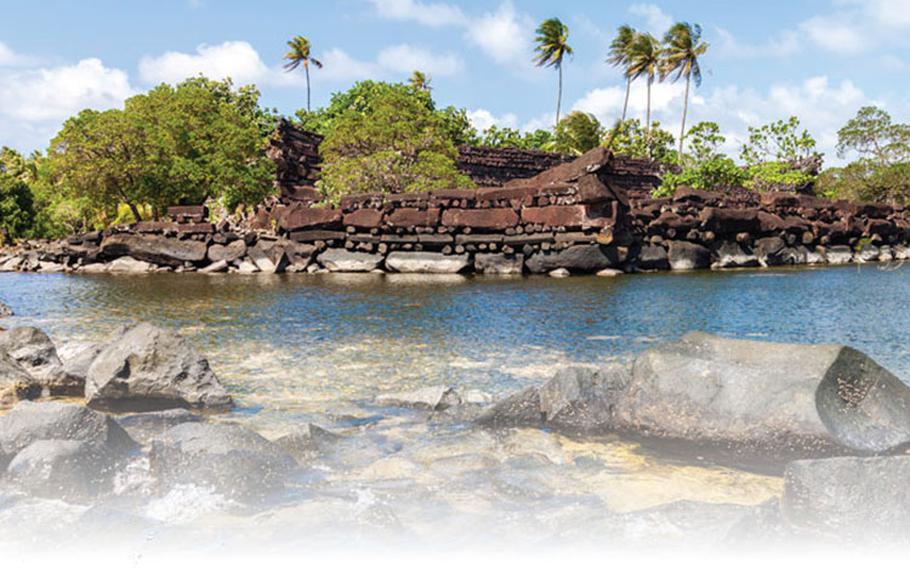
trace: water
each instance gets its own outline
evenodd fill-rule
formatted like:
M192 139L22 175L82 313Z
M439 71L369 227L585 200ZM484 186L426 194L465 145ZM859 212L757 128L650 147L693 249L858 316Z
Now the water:
M118 324L145 319L177 330L197 344L237 400L238 410L217 419L241 422L274 439L310 420L347 436L334 451L313 460L284 496L265 511L248 511L200 488L182 487L160 496L142 489L142 465L135 465L137 482L123 481L131 515L154 525L154 538L141 528L136 539L178 542L189 526L217 539L218 530L239 530L251 544L302 533L326 543L343 537L369 543L397 538L425 541L487 539L541 543L563 538L588 540L616 515L682 499L753 505L780 493L781 479L710 464L678 463L616 438L581 441L534 429L493 434L450 422L429 420L422 413L378 408L370 402L379 394L440 383L500 395L546 380L560 366L620 359L694 329L735 337L779 341L844 343L865 351L901 377L910 378L910 352L903 332L910 327L908 267L885 271L870 265L840 268L639 275L619 278L484 278L359 275L212 276L192 275L92 276L0 274L0 298L20 314L3 325L34 325L45 329L65 351L103 338ZM85 512L77 506L25 500L0 508L0 528L29 539L34 526L20 521L23 514L65 527Z

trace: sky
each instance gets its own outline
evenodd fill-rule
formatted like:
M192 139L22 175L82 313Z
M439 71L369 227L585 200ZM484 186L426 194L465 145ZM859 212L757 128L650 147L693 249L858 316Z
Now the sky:
M288 115L307 104L303 73L285 73L281 67L287 39L298 34L309 38L324 67L311 72L313 105L323 106L332 94L366 78L404 81L415 68L430 74L436 103L466 108L478 129L494 124L522 129L551 126L555 114L557 79L555 71L532 65L534 29L543 18L558 17L569 26L574 56L564 64L563 110L586 110L610 125L621 112L625 81L619 71L604 62L614 30L622 23L660 35L676 20L701 24L710 47L702 61L703 81L691 98L689 124L705 119L718 122L728 139L724 149L735 153L751 127L796 114L816 138L829 164L840 162L834 151L837 129L863 105L875 104L887 109L897 121L910 121L910 0L766 0L759 2L708 0L621 1L609 0L506 0L463 2L452 0L339 0L335 2L293 0L170 0L142 1L0 0L0 143L25 152L45 148L64 120L84 108L117 108L127 98L163 82L173 83L201 73L212 78L230 77L238 84L254 83L262 90L262 103ZM674 134L678 132L685 84L666 82L653 87L652 105L655 118ZM645 83L632 85L631 116L644 118Z

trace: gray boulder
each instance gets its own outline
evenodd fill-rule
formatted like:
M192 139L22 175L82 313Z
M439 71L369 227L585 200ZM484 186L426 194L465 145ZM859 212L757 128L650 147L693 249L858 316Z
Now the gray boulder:
M275 443L299 461L305 461L325 452L335 445L343 437L309 422L304 427L297 431L277 439Z
M629 372L627 367L620 365L611 365L600 368L563 368L551 379L542 386L532 387L501 400L485 410L477 419L477 423L487 426L546 426L565 433L591 433L613 431L615 407L629 381Z
M32 327L20 327L0 332L0 351L6 353L33 377L36 382L52 396L80 396L84 388L84 381L79 378L67 374L53 343L43 331Z
M910 456L862 458L849 457L796 461L788 465L785 472L785 486L781 507L785 521L795 528L842 541L856 540L866 543L879 541L907 543L910 539L910 492L907 488L910 477Z
M879 260L880 256L880 249L874 245L868 244L864 244L854 257L860 262L874 262Z
M725 241L716 250L717 261L711 267L723 269L728 268L755 267L759 266L758 258L750 252L747 252L738 242Z
M521 275L523 271L524 261L524 254L486 253L477 253L474 262L476 272L483 274L494 275Z
M187 340L172 332L144 323L129 328L118 338L106 346L91 363L86 376L85 396L88 406L105 409L149 411L170 408L194 408L227 409L233 405L232 400L211 369L207 360L198 353Z
M233 263L244 257L247 251L246 243L243 240L239 239L227 244L214 244L209 247L207 253L207 259L213 263L221 261L228 263Z
M767 455L779 460L789 456L811 457L835 454L857 454L887 452L910 442L910 387L862 353L846 346L782 344L727 339L703 333L689 333L679 340L646 351L634 361L631 381L616 409L616 428L643 436L683 441L754 455Z
M442 410L460 404L461 400L457 393L450 387L443 385L426 387L405 392L383 394L376 398L376 404L383 406L396 406L426 410Z
M403 273L444 274L455 274L465 270L472 265L468 254L456 255L445 255L441 253L427 252L406 252L396 251L389 254L385 260L387 268L393 271Z
M827 263L834 265L848 264L854 261L853 251L849 246L843 245L837 245L835 246L827 247L824 251Z
M537 274L550 272L562 268L572 272L593 273L603 269L621 264L623 260L616 247L593 244L594 245L574 245L557 252L539 252L532 255L528 258L525 264L529 272Z
M637 264L638 268L645 270L666 270L670 268L669 259L667 251L664 247L657 245L644 245L641 249L638 255Z
M0 469L5 468L7 463L18 453L36 441L43 440L62 440L87 442L113 456L124 457L137 449L137 445L123 429L110 417L80 405L55 402L37 402L21 401L8 413L0 417Z
M320 264L331 272L369 272L380 267L385 257L381 255L335 248L329 249L319 255L316 259Z
M42 388L35 380L23 367L4 352L0 351L0 409L10 407L20 400L36 398L41 395Z
M779 237L768 237L756 240L754 248L755 253L761 266L765 267L782 265L787 263L788 257L786 249L786 243Z
M210 488L227 497L240 500L254 500L282 487L287 477L297 465L294 458L279 446L256 433L238 425L187 422L173 427L152 443L150 454L152 473L165 491L177 484L193 484Z
M691 270L707 268L711 265L711 255L710 250L700 245L686 241L670 241L668 253L668 261L672 270Z
M156 235L120 234L115 234L105 238L101 244L101 257L108 259L114 259L125 256L152 264L176 267L181 266L186 262L199 263L206 259L207 249L205 242L193 240L183 240Z
M155 439L161 437L168 430L177 425L188 422L202 422L202 417L185 409L178 408L165 410L122 415L115 418L118 424L135 440L143 444L148 444Z
M13 310L9 306L2 302L0 302L0 317L9 317L14 315Z
M106 272L113 273L144 273L149 272L153 269L153 265L148 262L136 259L128 256L124 256L116 259L106 265Z
M110 491L113 479L118 467L118 457L103 446L82 440L64 440L52 439L33 442L17 453L7 468L7 476L10 481L30 494L41 497L67 500L82 499Z

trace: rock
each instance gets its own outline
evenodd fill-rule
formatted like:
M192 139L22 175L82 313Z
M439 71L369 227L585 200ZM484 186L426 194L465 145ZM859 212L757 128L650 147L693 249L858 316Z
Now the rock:
M816 251L808 251L806 255L806 264L813 265L822 264L826 264L827 260L825 256L822 252Z
M565 268L556 268L558 269L551 270L548 274L549 277L554 278L565 278L571 276L571 273Z
M138 260L128 256L118 258L107 264L105 271L112 273L143 273L148 272L152 269L152 265L150 263Z
M0 317L9 317L14 315L13 310L9 306L2 302L0 302Z
M59 273L65 271L65 266L62 264L53 262L41 261L39 264L37 271L44 273Z
M461 255L444 255L440 253L426 252L405 252L395 251L388 255L385 262L387 268L396 272L406 273L451 274L462 272L471 265L469 256L465 254Z
M275 443L299 461L304 461L325 452L343 437L309 422L300 430L277 439Z
M101 257L112 259L127 256L156 265L163 265L175 267L182 266L185 262L196 263L202 262L206 258L207 248L204 242L189 239L183 240L165 237L160 235L115 234L105 238L101 244Z
M228 263L233 263L244 257L247 251L246 243L241 238L225 245L219 244L214 244L209 247L207 253L207 259L213 263L221 261Z
M644 245L638 255L637 266L643 270L665 270L670 268L667 251L664 247L655 245Z
M6 353L33 377L34 381L38 384L51 396L81 396L84 388L84 382L81 378L68 375L58 355L54 344L44 332L36 328L30 327L20 327L0 332L0 351Z
M907 542L910 538L910 494L907 490L907 481L910 477L910 456L852 458L851 457L794 461L785 470L785 483L781 506L784 518L790 525L798 529L834 538L838 541L885 542Z
M669 245L668 258L671 270L690 270L708 268L711 263L711 254L709 250L703 246L685 241L670 241Z
M498 253L479 253L475 255L474 264L476 272L483 274L498 275L518 275L522 274L524 265L524 254L516 254L510 255Z
M294 458L278 445L239 425L186 422L170 428L164 435L152 443L150 452L151 472L165 491L178 484L191 484L211 488L218 493L229 498L247 501L254 500L282 487L287 477L297 465Z
M79 272L90 274L97 274L106 273L108 270L108 265L104 263L90 263L83 266L79 268Z
M69 376L74 377L81 381L84 389L84 382L89 368L91 364L104 347L100 344L93 344L79 350L73 357L63 359L64 370Z
M238 273L245 274L252 274L260 272L260 269L253 263L249 261L244 260L239 263L238 268Z
M13 483L33 496L64 500L83 499L110 491L118 463L117 456L106 450L104 446L81 440L68 440L50 439L34 441L15 455L7 469L8 477Z
M910 247L902 245L894 245L892 248L892 252L894 260L910 260Z
M211 369L207 360L197 353L187 340L174 333L143 323L130 328L100 352L90 366L86 377L85 394L87 404L95 408L142 411L181 407L220 409L230 408L234 403Z
M853 262L853 252L848 245L838 245L826 248L824 252L826 259L829 264L835 265L848 264Z
M229 266L227 260L219 260L199 270L199 273L204 274L209 274L222 273L227 271Z
M283 250L276 250L274 247L266 251L261 240L255 246L248 248L248 257L257 268L262 272L268 274L275 274L284 272L289 262L287 255Z
M879 248L879 255L878 260L881 262L890 262L894 260L894 253L889 245L884 245Z
M861 262L874 262L879 260L880 252L878 247L870 244L864 244L861 248L855 255L855 259Z
M384 394L376 397L376 404L384 406L398 406L423 410L442 410L462 403L459 397L453 388L443 385L417 389L412 391Z
M533 273L544 273L563 268L572 272L587 273L594 273L600 270L618 265L624 260L616 247L593 244L595 245L574 245L557 252L537 252L530 256L525 263L529 271Z
M739 243L727 241L721 244L716 251L718 259L712 266L712 268L728 268L755 267L759 266L758 258L753 254L746 252Z
M595 276L612 278L620 276L624 274L622 270L611 268L606 268L597 272Z
M148 444L155 439L161 437L168 430L177 425L188 422L201 422L202 418L188 410L179 408L160 411L146 412L119 416L115 418L118 424L135 440L143 444Z
M786 263L786 243L780 237L768 237L756 240L754 250L756 256L761 266L765 267L782 265Z
M476 420L477 425L492 427L540 426L543 422L543 417L540 405L540 395L538 387L530 387L507 397L495 403L490 407L484 410Z
M727 339L703 333L689 333L679 340L645 351L634 362L630 386L616 407L617 428L639 435L688 442L725 451L780 460L790 456L803 457L887 452L910 441L910 387L862 353L846 346L783 344Z
M34 442L40 440L62 440L87 442L113 456L124 457L136 450L138 446L122 428L111 418L81 405L56 402L37 402L21 401L9 413L0 417L0 469L4 468L9 461L22 450Z
M13 405L19 400L36 398L41 395L42 388L28 372L17 362L4 352L0 351L0 409L7 408Z
M327 250L318 256L316 261L331 272L369 272L380 267L384 259L382 255L361 252L357 252L334 248Z

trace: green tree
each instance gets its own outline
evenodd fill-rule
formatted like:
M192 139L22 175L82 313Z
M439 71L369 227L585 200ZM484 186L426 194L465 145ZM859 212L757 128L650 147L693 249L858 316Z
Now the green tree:
M556 67L558 74L558 93L556 111L556 124L559 124L562 95L563 75L563 64L565 56L573 54L573 50L568 44L569 28L557 18L550 18L543 21L537 29L535 40L537 44L534 62L538 67Z
M548 151L553 148L554 138L552 131L541 129L523 133L516 129L492 125L483 132L479 142L479 146L498 148L514 148L528 150L544 150Z
M626 82L626 87L622 113L621 122L627 120L627 111L632 81L632 77L629 72L631 62L632 48L638 33L631 27L627 25L622 25L617 29L617 33L610 45L607 62L613 66L621 68Z
M455 166L457 151L446 130L444 121L412 92L398 88L386 88L382 94L352 106L334 118L332 127L321 146L324 162L319 186L330 201L337 202L346 194L370 192L399 193L449 187L463 187L471 185L470 179L459 173Z
M684 156L682 161L684 165L690 162L700 164L720 156L719 148L726 142L726 138L720 132L719 124L712 122L699 122L691 127L685 136L689 141L689 153Z
M630 47L629 60L627 74L633 81L642 77L646 77L647 93L646 130L651 131L651 88L655 79L659 77L663 62L662 55L664 51L659 40L649 33L638 33Z
M431 81L431 77L418 70L414 70L409 79L409 86L416 91L430 91L433 89L430 85Z
M308 39L302 36L296 36L287 42L288 50L284 57L287 62L284 66L285 70L289 72L295 70L301 65L303 66L305 73L307 89L307 110L309 111L311 107L311 95L309 67L311 63L319 70L323 67L323 63L311 55L311 45Z
M617 121L613 128L609 130L604 138L603 145L616 154L637 158L651 159L666 164L677 163L678 157L674 146L675 142L673 135L660 128L660 123L656 121L652 123L650 131L642 128L639 119L630 119L625 121Z
M600 145L604 134L604 130L601 124L593 114L577 111L572 111L558 123L556 130L553 148L558 153L580 155Z
M751 165L769 161L790 162L808 158L816 153L816 141L806 129L800 130L800 121L795 115L786 120L780 120L757 127L749 127L749 141L742 145L740 157L746 164Z
M662 73L664 77L674 75L673 82L685 77L686 84L678 150L681 156L683 150L690 86L694 79L696 88L701 85L702 77L699 58L706 53L709 45L701 40L702 29L700 25L681 22L673 25L664 37L664 57Z
M655 197L672 196L680 186L713 191L726 191L732 188L743 187L750 180L747 170L739 166L731 159L720 152L719 147L725 143L726 139L720 132L719 126L713 122L701 122L692 126L686 134L690 151L679 160L681 171L672 170L665 173L661 185L654 193Z
M0 172L0 245L10 240L26 236L32 231L34 220L34 206L32 193L28 184L24 181L10 174Z
M873 160L880 166L885 167L898 162L910 162L910 125L893 123L890 115L885 111L873 106L865 106L838 131L837 154L843 159L849 152L855 152L859 157Z

